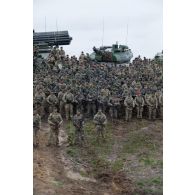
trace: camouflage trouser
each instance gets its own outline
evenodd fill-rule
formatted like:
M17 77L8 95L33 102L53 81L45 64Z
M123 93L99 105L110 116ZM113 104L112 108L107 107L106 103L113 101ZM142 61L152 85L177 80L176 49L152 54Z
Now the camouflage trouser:
M126 121L130 121L132 118L132 113L133 107L132 107L127 108L126 106L125 111L125 119Z
M95 115L96 111L96 107L95 103L89 103L88 101L87 106L87 115L93 117Z
M118 109L117 108L112 106L112 108L111 106L109 110L110 116L113 120L114 118L117 119L118 117Z
M148 106L149 120L154 119L156 119L156 108L153 106Z
M97 139L99 139L101 135L102 138L105 138L104 133L105 126L103 125L96 125L97 137Z
M62 101L60 101L59 106L59 111L61 115L62 116L63 116L65 111L64 110L64 102Z
M76 128L75 135L75 143L78 144L82 143L83 140L84 142L84 132L82 128Z
M142 119L143 107L144 106L138 106L136 107L137 111L137 118L138 118Z
M99 108L101 108L103 113L105 114L106 113L106 109L107 107L106 103L101 103L99 106Z
M33 127L33 144L34 146L38 146L39 142L38 135L39 128L37 127Z
M73 116L73 106L70 102L70 104L65 104L65 108L66 118L67 120L71 120Z
M43 102L43 107L44 113L48 113L49 111L49 105L47 101L45 99Z
M56 105L49 105L49 113L52 113L54 108Z
M78 103L80 104L77 104L76 108L76 112L78 110L82 113L84 113L84 105L82 103Z
M48 145L58 145L59 143L59 137L58 139L59 133L59 128L57 128L52 125L50 127L50 131Z
M38 113L41 117L41 119L44 115L44 109L43 105L37 104L36 107Z
M80 67L84 62L83 60L80 60L79 63Z

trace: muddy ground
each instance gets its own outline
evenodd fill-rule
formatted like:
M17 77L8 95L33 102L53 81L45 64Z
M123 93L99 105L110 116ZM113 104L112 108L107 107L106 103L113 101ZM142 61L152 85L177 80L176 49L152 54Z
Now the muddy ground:
M46 146L49 133L49 127L44 121L39 135L40 139L40 143L39 147L34 149L33 163L34 171L34 195L109 195L163 195L162 184L163 179L162 175L163 165L162 157L163 125L161 120L151 121L134 119L129 123L122 121L109 122L106 128L105 134L106 136L105 140L96 141L96 134L94 124L89 120L85 122L85 142L82 146L78 145L68 145L68 136L71 137L74 133L74 128L70 122L65 122L60 131L60 142L61 146L59 148Z

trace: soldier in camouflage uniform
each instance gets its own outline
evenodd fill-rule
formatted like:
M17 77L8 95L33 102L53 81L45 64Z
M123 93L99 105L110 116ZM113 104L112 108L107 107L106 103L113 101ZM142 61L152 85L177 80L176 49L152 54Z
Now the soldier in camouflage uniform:
M96 94L94 90L91 90L87 95L86 99L87 103L87 114L90 118L90 116L94 116L96 112Z
M129 92L128 88L124 88L122 95L123 98L126 98L127 97Z
M161 120L163 117L163 93L161 92L159 96L158 102L159 102L160 116Z
M132 113L134 106L135 108L135 103L133 98L129 93L128 95L125 99L124 101L125 111L125 120L127 121L131 121L132 117Z
M108 102L109 110L110 115L112 120L114 119L118 119L118 111L120 104L120 100L116 95L114 96L115 95L111 96Z
M79 65L83 65L85 61L85 55L83 51L82 51L80 56L79 59Z
M104 133L105 125L107 124L107 120L106 115L101 111L103 110L99 109L96 115L95 115L93 120L96 126L97 134L97 140L99 140L100 135L103 139L105 138Z
M50 126L50 132L48 144L47 146L49 146L55 144L57 146L59 146L59 140L58 135L59 137L59 132L60 126L61 126L63 121L62 118L61 114L57 112L57 108L55 107L54 106L53 110L52 114L51 112L48 118L48 122Z
M156 97L154 93L150 94L149 94L145 100L146 102L146 104L148 108L149 116L149 120L154 119L156 119L156 111L158 106L158 102Z
M80 89L75 93L75 97L74 101L76 104L76 112L78 110L82 113L84 113L84 107L83 103L85 99L84 95L81 89Z
M62 99L65 104L65 108L66 118L67 120L71 120L73 116L73 110L74 96L70 89L67 90L67 91L62 98Z
M60 47L59 54L60 59L63 60L65 57L65 50L64 52L63 47Z
M110 91L107 89L103 88L100 93L99 97L98 98L99 108L104 112L102 113L106 113L106 109L107 109L108 102L110 95Z
M49 113L52 113L53 112L53 108L57 106L58 103L58 99L54 93L55 92L50 92L50 95L46 98L48 99L46 99L49 106Z
M37 147L39 144L38 137L38 133L40 130L41 122L41 118L39 114L38 114L36 110L34 110L33 113L33 146Z
M44 87L41 81L37 86L36 84L35 91L36 92L40 91L41 88L43 92L44 89Z
M62 89L58 94L59 107L59 111L62 117L64 114L65 109L64 111L64 109L65 105L63 100L62 99L65 93L65 89Z
M44 113L44 108L45 94L42 89L41 87L40 89L37 89L39 90L35 93L34 102L36 106L37 111L40 116L43 117Z
M141 96L141 92L138 91L136 96L135 99L135 103L137 111L137 117L138 119L142 119L143 108L145 103L144 100L145 99Z
M77 112L75 116L73 118L73 124L75 127L75 143L77 144L81 144L82 142L83 140L84 142L84 132L83 130L84 120L83 116L79 110L77 110Z

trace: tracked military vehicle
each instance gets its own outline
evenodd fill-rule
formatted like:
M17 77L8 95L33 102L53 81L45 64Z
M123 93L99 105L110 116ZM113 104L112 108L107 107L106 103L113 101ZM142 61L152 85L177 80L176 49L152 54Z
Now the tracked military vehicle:
M129 47L125 45L118 45L118 43L117 43L110 46L103 46L99 48L93 47L93 51L95 51L90 55L90 59L93 61L100 62L119 63L129 63L132 58L133 58L133 54L131 50L131 49L127 48Z
M157 53L154 58L154 60L158 63L162 64L163 62L163 51L158 53Z

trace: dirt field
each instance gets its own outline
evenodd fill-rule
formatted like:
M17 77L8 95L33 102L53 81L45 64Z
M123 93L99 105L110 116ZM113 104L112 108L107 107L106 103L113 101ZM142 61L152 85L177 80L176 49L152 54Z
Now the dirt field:
M59 148L53 147L46 147L48 137L49 129L48 125L43 122L40 134L40 146L34 150L34 195L93 195L163 195L162 186L163 176L162 178L163 163L162 159L163 153L162 149L163 133L163 126L162 121L158 120L154 121L132 119L132 122L128 123L121 121L116 121L107 125L105 133L106 138L97 142L95 128L92 122L89 121L85 123L85 143L81 146L68 146L66 138L74 133L74 128L70 122L65 122L60 132L60 139L61 145Z

